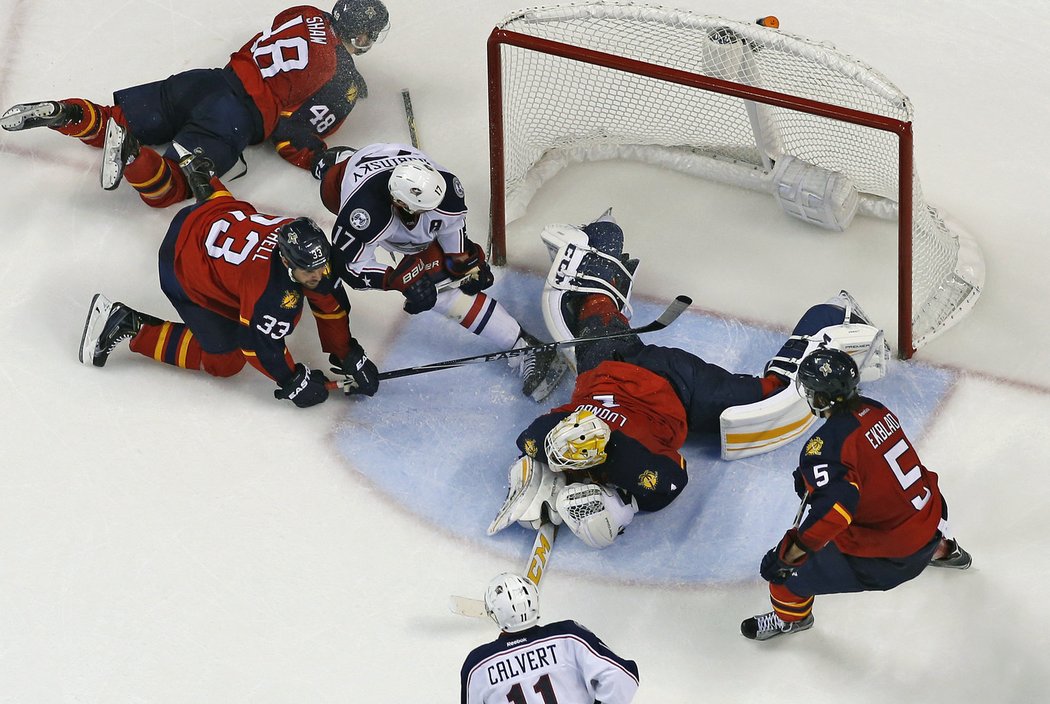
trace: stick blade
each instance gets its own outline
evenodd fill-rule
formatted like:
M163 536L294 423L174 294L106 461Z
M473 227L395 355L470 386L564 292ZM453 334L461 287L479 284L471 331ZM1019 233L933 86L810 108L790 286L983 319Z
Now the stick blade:
M487 618L487 614L485 610L484 601L472 598L453 595L450 596L448 606L451 613L461 616L472 618L483 619Z
M675 320L692 304L692 300L689 296L683 295L679 295L668 306L662 314L658 317L656 322L662 327L668 326Z

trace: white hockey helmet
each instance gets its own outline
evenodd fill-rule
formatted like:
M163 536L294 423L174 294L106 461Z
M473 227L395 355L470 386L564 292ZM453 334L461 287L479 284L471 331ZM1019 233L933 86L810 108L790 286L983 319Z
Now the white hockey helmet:
M580 409L571 413L556 425L547 435L544 442L544 449L548 459L549 466L556 471L588 469L604 462L607 457L605 450L611 432L608 424L589 410Z
M388 183L389 192L395 205L411 214L432 210L442 203L446 190L445 179L433 166L422 160L414 160L401 163L392 170Z
M532 581L512 573L503 573L492 579L485 592L485 608L488 615L502 631L510 633L518 632L534 626L539 620L538 588Z

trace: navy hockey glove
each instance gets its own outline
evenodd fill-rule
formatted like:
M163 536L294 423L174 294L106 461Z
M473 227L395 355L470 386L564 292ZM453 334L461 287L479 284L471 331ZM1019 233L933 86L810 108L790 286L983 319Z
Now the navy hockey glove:
M801 467L797 467L793 472L794 490L800 499L804 499L808 491L801 471Z
M273 392L275 398L291 400L298 408L306 408L323 402L327 399L329 394L326 384L328 380L320 370L310 370L305 364L297 363L295 368L296 372L292 379Z
M319 180L323 180L326 171L333 165L339 161L341 156L352 154L358 150L345 146L337 146L326 149L314 163L312 169L312 173L315 179Z
M422 276L401 292L406 299L403 308L409 314L417 314L432 309L437 302L437 290L433 281L427 276Z
M333 373L347 377L348 383L343 386L344 392L348 395L361 394L371 397L377 392L379 384L378 370L375 364L368 358L360 344L355 340L351 340L351 351L341 360L335 354L331 354L329 358L332 365L331 369Z
M459 289L468 295L474 295L494 284L494 276L486 259L483 248L470 240L466 240L464 252L446 255L445 262L445 269L454 280L463 279Z
M762 559L760 566L760 574L765 580L774 584L784 584L809 557L810 550L798 540L797 530L793 528L787 531L778 545L768 551ZM786 557L787 553L793 546L803 551L803 555L794 562L787 562Z

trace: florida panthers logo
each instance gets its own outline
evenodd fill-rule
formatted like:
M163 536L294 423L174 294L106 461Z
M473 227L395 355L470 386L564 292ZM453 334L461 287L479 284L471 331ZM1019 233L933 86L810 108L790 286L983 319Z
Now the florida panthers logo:
M293 291L285 291L282 297L281 308L290 310L294 309L299 305L300 299L300 293Z
M651 490L656 488L658 481L658 476L656 472L651 470L644 470L638 479L638 484L646 489Z
M524 448L526 453L529 457L535 458L537 454L538 448L536 440L531 438L526 440L524 444Z
M822 438L818 437L812 437L807 443L804 450L804 455L819 455L822 450L824 442Z
M370 223L370 216L367 211L361 208L357 208L351 212L349 219L351 226L355 229L360 231L366 229Z

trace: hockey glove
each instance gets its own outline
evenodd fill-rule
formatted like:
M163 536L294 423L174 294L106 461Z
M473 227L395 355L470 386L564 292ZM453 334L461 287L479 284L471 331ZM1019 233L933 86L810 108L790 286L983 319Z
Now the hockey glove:
M804 499L808 491L802 474L801 467L797 467L792 473L794 484L794 491L800 499Z
M377 392L379 384L377 367L366 355L363 349L356 340L351 340L351 350L341 361L335 354L331 354L329 358L332 364L331 371L347 378L347 383L343 385L344 394L353 395L359 394L371 397Z
M287 382L274 391L275 398L291 400L298 408L306 408L323 402L327 399L329 394L326 384L328 380L320 370L310 370L305 364L297 363L295 368L296 374Z
M326 171L343 157L347 158L358 150L345 146L337 146L326 149L314 163L312 169L312 173L315 179L319 180L323 180Z
M418 279L402 292L406 299L403 308L409 314L417 314L432 309L437 302L437 291L435 283L425 276Z
M489 265L486 260L483 248L467 239L464 252L446 255L445 260L445 269L454 280L463 280L459 289L468 295L474 295L490 287L494 282L494 276Z
M770 549L762 559L760 566L760 574L765 580L774 584L784 584L809 557L810 550L798 540L797 529L793 528L787 531L777 547ZM793 562L787 561L787 556L793 547L803 552L802 556Z

